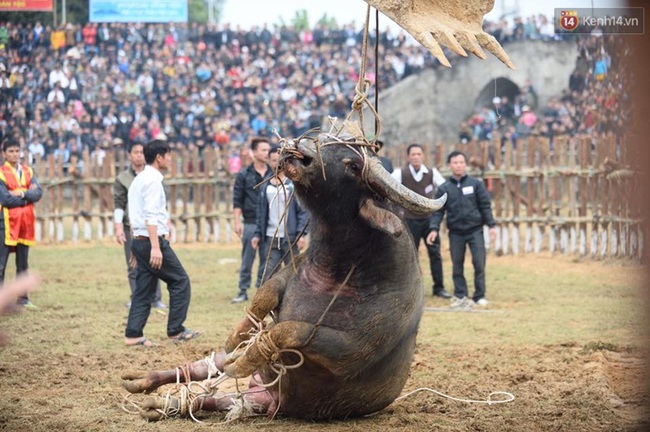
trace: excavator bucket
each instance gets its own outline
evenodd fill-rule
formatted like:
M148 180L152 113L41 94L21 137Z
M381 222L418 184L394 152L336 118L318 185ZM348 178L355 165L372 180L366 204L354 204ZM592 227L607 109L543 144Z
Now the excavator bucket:
M482 47L489 51L510 68L516 68L504 50L495 38L482 30L482 26L484 15L492 10L495 0L364 0L394 21L411 35L426 48L445 66L451 67L440 45L443 45L460 55L467 57L467 50L484 60L486 56Z

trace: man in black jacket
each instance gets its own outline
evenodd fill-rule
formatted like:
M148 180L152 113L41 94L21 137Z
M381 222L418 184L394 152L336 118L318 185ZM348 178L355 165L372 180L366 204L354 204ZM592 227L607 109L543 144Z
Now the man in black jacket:
M253 138L251 144L253 163L239 172L236 178L233 194L233 209L234 231L242 240L242 262L240 270L239 287L239 294L231 300L234 304L248 300L247 291L251 283L251 274L256 252L251 243L256 230L256 224L259 192L254 188L273 173L267 163L270 145L266 138ZM256 288L260 285L265 264L266 256L260 253L259 267Z
M452 307L457 306L462 307L473 304L467 299L468 291L466 280L464 276L464 263L466 247L470 248L474 270L474 291L473 300L475 304L482 306L488 305L485 296L485 273L486 253L483 235L483 225L488 225L490 229L490 236L493 241L496 236L495 223L492 213L489 195L482 181L466 174L466 157L462 152L454 151L448 156L448 163L452 174L447 182L441 185L436 192L435 198L440 198L443 194L448 193L446 205L438 212L432 214L430 221L430 227L431 231L427 237L427 243L432 245L438 235L439 229L445 213L447 213L447 225L449 233L450 250L453 268L454 292L455 296L452 300Z

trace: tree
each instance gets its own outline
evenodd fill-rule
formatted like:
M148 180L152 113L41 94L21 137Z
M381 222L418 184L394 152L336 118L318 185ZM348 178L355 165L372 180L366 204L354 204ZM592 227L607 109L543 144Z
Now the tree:
M308 13L306 9L296 10L294 17L292 20L292 25L296 31L300 31L305 30L310 28L308 16Z
M225 3L225 0L189 0L188 6L189 18L189 22L195 22L204 24L209 22L210 14L210 8L212 5L212 17L215 23L219 21L222 15L223 7Z
M327 29L332 30L337 28L337 22L335 18L334 17L330 17L325 13L320 19L317 24L322 27Z

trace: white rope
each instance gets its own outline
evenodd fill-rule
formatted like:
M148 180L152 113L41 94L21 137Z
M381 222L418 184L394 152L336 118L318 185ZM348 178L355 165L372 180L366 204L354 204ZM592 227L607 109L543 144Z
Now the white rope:
M214 376L218 375L221 376L222 374L217 367L214 359L217 352L213 351L211 355L211 356L205 358L204 360L206 364L208 367L208 375L207 379L209 380Z
M421 391L426 391L434 393L445 398L461 402L479 404L485 404L490 405L494 404L507 403L515 400L515 396L512 393L500 391L492 392L488 395L486 400L477 400L458 398L451 396L447 395L443 393L430 388L419 388L412 391L395 399L395 401L398 401ZM501 400L493 400L491 397L495 395L503 395L507 397L507 399Z

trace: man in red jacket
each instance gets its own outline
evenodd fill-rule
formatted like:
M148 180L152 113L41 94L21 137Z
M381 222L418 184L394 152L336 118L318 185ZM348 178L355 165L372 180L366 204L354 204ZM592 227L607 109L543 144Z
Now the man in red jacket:
M0 218L0 285L4 282L5 272L10 252L16 252L16 271L17 275L24 273L28 270L28 259L29 247L35 243L35 222L34 203L40 200L42 196L42 190L34 175L33 170L28 166L20 163L20 148L18 142L11 140L6 140L2 145L4 163L0 168L0 205L2 209L2 218ZM35 308L28 298L26 293L18 299L18 303L27 308Z

